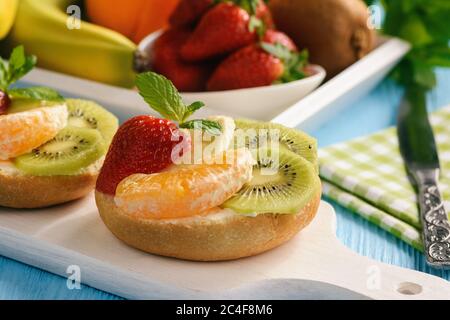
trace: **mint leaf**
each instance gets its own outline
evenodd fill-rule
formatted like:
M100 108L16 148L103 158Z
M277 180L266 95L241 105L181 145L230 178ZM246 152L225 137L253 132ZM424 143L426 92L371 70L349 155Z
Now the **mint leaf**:
M425 58L426 63L430 65L444 67L450 67L450 47L440 46L436 46L434 47L429 49L428 52L428 57Z
M22 45L13 49L9 61L9 65L13 70L17 70L23 67L26 61L25 51L23 46Z
M21 78L34 68L36 64L37 60L35 56L26 56L25 51L23 46L17 46L13 51L8 61L0 58L0 90L7 91L10 86Z
M392 36L399 37L410 42L412 46L410 51L396 67L390 75L403 86L415 88L418 87L428 90L432 89L436 84L436 77L434 68L439 66L450 67L450 53L449 48L450 28L448 28L448 17L450 17L450 2L447 0L425 1L421 0L406 0L402 1L388 0L366 0L366 4L381 4L385 12L385 16L383 24L383 33Z
M148 72L137 75L136 80L136 85L139 89L139 93L149 105L153 109L165 118L182 124L199 109L206 105L202 102L195 102L188 106L184 104L178 91L171 81L162 75L152 72Z
M181 124L179 128L190 129L194 129L206 131L208 133L214 136L218 136L222 133L222 128L220 124L214 121L206 120L193 120Z
M11 76L9 80L11 85L12 84L19 80L24 76L30 72L35 66L37 62L37 58L34 56L27 56L24 63L20 68L16 69L12 69L11 74Z
M22 88L12 89L8 91L9 96L13 98L18 98L38 100L55 101L63 101L64 99L58 92L52 89L44 87L33 87L29 88Z
M148 72L137 75L136 84L139 90L139 93L150 106L152 108L165 118L174 121L183 122L187 111L187 108L183 102L181 97L172 82L163 76L152 72Z
M197 101L188 106L184 116L183 122L186 120L198 110L205 106L205 105L203 102Z
M0 90L2 91L6 91L9 85L8 78L8 66L6 61L4 61L0 56Z

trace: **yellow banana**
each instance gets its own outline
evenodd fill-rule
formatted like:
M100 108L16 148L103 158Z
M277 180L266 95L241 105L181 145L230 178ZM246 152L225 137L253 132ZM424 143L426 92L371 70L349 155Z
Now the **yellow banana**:
M0 0L0 40L4 38L9 32L13 24L17 9L18 5L18 0Z
M75 2L71 0L20 0L15 24L11 31L12 45L24 44L28 54L35 54L38 58L38 65L44 68L118 86L129 87L134 86L134 59L137 48L133 42L116 32L84 21L74 20L71 14L67 14L68 8Z

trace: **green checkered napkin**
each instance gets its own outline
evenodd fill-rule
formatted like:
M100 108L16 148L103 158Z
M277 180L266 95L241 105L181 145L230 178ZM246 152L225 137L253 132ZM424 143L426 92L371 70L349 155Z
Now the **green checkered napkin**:
M324 194L343 206L348 208L364 217L418 249L422 250L420 223L416 194L408 179L399 150L395 128L391 128L375 134L325 148L319 151L320 163L320 174L322 178ZM450 208L450 106L431 114L431 122L433 126L438 147L442 170L440 186L448 212Z

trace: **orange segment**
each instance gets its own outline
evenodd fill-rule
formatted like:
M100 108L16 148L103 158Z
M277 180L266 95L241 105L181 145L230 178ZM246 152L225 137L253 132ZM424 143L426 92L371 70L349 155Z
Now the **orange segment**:
M66 104L54 106L37 108L27 111L9 114L0 116L0 160L8 160L29 152L34 148L38 147L55 137L59 131L67 125L68 113Z
M251 180L252 175L253 159L251 153L247 150L233 150L223 154L224 158L228 156L234 157L234 161L217 161L212 164L186 165L174 166L167 171L155 174L135 174L123 180L117 187L115 201L116 205L130 215L138 218L149 219L167 219L188 217L204 213L220 205L241 189L244 184Z

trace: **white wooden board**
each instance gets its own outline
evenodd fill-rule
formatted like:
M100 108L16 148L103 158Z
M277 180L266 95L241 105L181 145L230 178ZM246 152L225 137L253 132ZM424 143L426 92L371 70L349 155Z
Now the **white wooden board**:
M145 299L219 299L223 298L240 299L276 299L301 298L305 299L348 298L401 299L405 298L420 299L450 299L450 285L447 281L422 273L383 264L357 255L342 245L335 236L336 220L332 207L323 202L314 222L287 244L259 256L227 262L207 263L190 262L156 256L130 248L115 238L101 222L92 195L85 199L49 209L26 211L0 208L0 254L66 277L67 266L75 265L80 267L82 283L128 298ZM401 293L416 293L416 295L406 295Z

